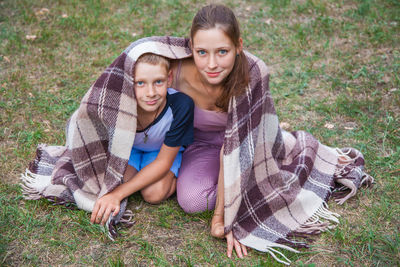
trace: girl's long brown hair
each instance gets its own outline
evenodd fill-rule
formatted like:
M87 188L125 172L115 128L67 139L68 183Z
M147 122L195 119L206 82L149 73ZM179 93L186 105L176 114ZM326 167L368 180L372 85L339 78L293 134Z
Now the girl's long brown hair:
M240 47L240 31L238 22L232 10L226 6L213 4L204 7L198 11L193 20L190 34L192 42L194 37L194 36L198 30L203 30L212 29L216 27L224 31L234 44L236 48ZM245 88L248 86L250 78L249 75L248 63L245 55L243 51L240 51L235 60L234 66L230 74L225 79L222 85L224 89L221 95L216 102L216 106L225 111L228 110L229 101L232 96L237 96L244 92Z

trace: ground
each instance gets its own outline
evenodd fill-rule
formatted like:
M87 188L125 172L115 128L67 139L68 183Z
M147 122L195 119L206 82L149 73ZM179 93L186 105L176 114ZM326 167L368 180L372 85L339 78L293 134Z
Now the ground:
M18 185L20 175L34 156L36 145L40 143L63 145L65 141L64 127L66 122L91 84L124 48L141 37L156 35L188 36L191 20L198 9L207 2L166 0L151 1L137 0L124 2L112 0L88 1L5 0L0 2L0 230L0 263L5 266L72 265L146 266L150 265L225 266L274 266L279 265L268 255L252 250L246 259L228 259L225 255L226 243L209 236L210 213L187 215L180 209L174 197L162 204L155 206L144 203L139 195L131 196L129 206L135 213L136 224L130 228L120 230L121 236L112 243L97 225L89 224L89 213L52 205L45 200L25 202ZM376 179L375 187L361 190L341 207L330 201L330 208L341 215L340 225L316 238L311 247L298 254L286 253L297 266L400 266L399 210L400 144L400 51L399 47L400 21L400 3L395 0L334 0L230 1L218 1L231 7L237 15L241 26L245 48L265 61L271 72L270 86L280 121L287 130L308 130L323 143L336 147L352 146L364 153L367 171Z

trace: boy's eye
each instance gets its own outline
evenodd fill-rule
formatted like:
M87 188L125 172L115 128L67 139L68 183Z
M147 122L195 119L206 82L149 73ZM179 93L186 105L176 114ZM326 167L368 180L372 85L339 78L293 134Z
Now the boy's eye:
M156 80L155 84L158 85L162 85L163 84L163 80Z
M142 81L137 81L136 84L138 86L143 86L144 84L144 82Z
M197 52L201 57L201 55L205 55L207 53L203 50L198 50Z
M229 52L225 49L221 49L220 51L219 49L219 54L224 55L228 53Z

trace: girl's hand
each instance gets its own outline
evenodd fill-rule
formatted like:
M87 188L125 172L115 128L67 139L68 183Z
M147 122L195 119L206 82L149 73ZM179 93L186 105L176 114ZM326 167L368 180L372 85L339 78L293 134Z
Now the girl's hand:
M235 247L235 250L239 258L243 258L243 256L247 256L247 247L242 244L233 236L232 231L229 232L229 233L225 235L225 236L227 240L227 255L230 259L231 258L233 247Z
M110 215L113 211L113 216L115 216L119 213L120 207L120 202L117 197L116 197L110 193L105 195L97 200L93 209L90 221L92 222L90 223L96 223L104 225L107 221L110 216Z

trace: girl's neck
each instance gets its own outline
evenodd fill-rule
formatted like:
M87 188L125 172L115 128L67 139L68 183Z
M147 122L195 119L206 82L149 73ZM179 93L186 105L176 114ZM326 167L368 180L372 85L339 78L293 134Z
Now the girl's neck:
M217 85L211 84L198 72L197 73L197 78L199 82L202 86L206 93L211 97L211 96L216 97L218 98L221 93L223 89L221 84L215 84Z

